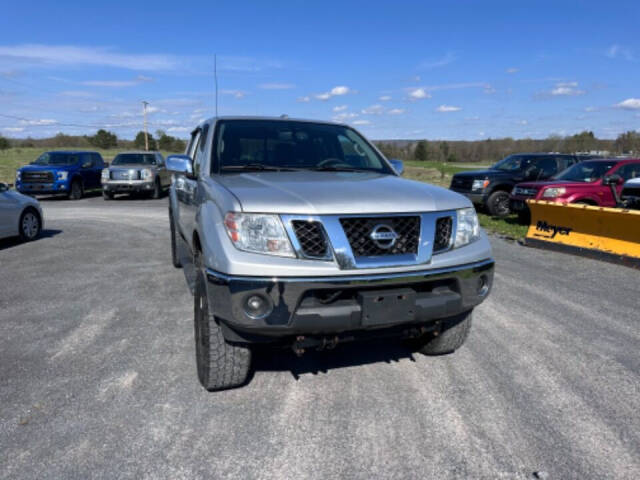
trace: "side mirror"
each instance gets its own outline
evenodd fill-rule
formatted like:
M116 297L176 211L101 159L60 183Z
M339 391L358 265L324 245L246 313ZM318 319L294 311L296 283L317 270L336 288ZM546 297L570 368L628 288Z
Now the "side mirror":
M166 166L167 170L173 173L185 175L188 178L193 178L193 163L191 158L187 155L171 155L166 158Z
M9 186L5 183L0 183L0 193L5 192L9 190Z
M403 175L404 171L404 165L402 160L396 159L391 159L389 160L393 168L396 172L399 175Z
M92 162L90 161L86 161L82 163L81 168L86 169L86 168L90 168L92 166Z
M620 185L624 183L624 182L623 178L619 175L615 174L607 176L606 175L603 179L602 184L605 185Z
M108 168L109 166L109 162L105 162L107 161L103 162L104 168Z

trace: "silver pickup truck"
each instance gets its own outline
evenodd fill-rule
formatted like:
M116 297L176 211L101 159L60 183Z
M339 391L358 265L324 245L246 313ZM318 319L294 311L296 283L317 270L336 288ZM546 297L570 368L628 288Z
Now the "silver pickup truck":
M167 157L167 167L173 174L169 205L173 265L183 267L194 294L196 360L199 380L208 391L243 385L250 369L252 344L263 343L292 347L298 355L311 348L332 348L340 342L393 335L409 339L412 346L426 354L451 353L463 344L471 328L471 313L490 293L494 267L491 248L469 200L449 190L401 178L402 162L388 160L358 132L347 125L282 118L219 117L202 122L192 133L186 154Z

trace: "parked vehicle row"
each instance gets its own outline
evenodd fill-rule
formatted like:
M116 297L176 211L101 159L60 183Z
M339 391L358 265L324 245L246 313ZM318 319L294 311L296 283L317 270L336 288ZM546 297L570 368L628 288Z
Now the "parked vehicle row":
M526 200L530 199L551 201L563 203L581 203L597 206L616 207L625 181L634 178L640 177L640 159L598 158L556 154L516 154L507 157L494 165L489 170L462 172L454 175L451 184L451 189L467 196L476 206L483 207L493 216L503 217L516 212L522 222L529 222L529 212ZM614 190L609 186L614 183Z
M44 153L33 162L16 170L15 188L21 193L29 195L44 194L65 195L70 199L76 200L81 198L87 191L101 189L106 200L113 199L116 193L145 193L157 199L169 186L171 177L165 166L164 157L158 152L137 151L119 153L109 167L98 152L86 151L52 151Z

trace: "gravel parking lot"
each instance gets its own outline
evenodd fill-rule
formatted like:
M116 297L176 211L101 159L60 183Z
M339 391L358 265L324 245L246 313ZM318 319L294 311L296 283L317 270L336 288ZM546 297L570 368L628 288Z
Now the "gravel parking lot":
M489 300L477 310L470 340L456 355L431 358L412 354L396 341L344 345L331 352L313 352L299 359L289 351L259 351L252 381L244 388L209 394L197 382L193 345L192 302L182 271L171 267L166 200L117 200L109 203L97 196L78 201L44 200L46 232L32 244L0 241L0 478L395 478L637 478L640 474L640 273L630 269L565 255L528 249L495 238L493 242L497 264L494 290Z

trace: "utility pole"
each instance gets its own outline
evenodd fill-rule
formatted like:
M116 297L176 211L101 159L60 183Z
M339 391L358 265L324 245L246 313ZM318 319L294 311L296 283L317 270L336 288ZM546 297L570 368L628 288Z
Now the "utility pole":
M145 142L145 151L149 150L148 138L147 119L147 107L149 103L145 101L142 101L143 107L144 126Z

